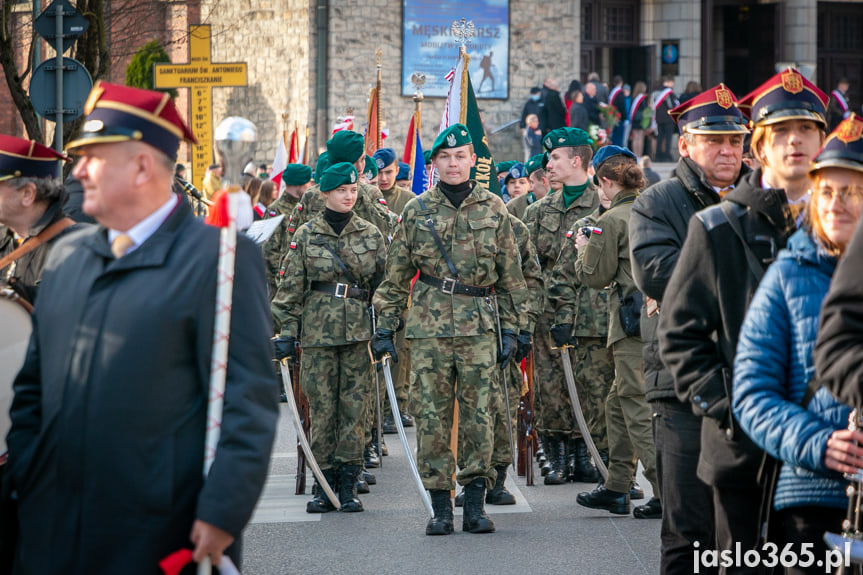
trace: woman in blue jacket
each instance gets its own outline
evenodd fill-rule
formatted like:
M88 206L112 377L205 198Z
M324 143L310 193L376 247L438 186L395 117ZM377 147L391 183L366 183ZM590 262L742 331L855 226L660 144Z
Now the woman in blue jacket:
M839 531L849 501L844 491L848 483L840 473L860 466L863 461L846 458L852 438L861 439L863 435L847 431L850 408L840 403L825 389L818 389L806 406L802 406L808 385L814 375L813 352L817 334L821 304L828 290L835 267L850 239L863 206L863 155L851 153L845 140L836 138L841 126L828 137L810 169L812 188L805 225L790 238L787 247L765 274L748 311L739 340L734 372L733 411L740 425L753 441L780 462L781 467L773 502L780 533L786 540L777 543L779 551L788 542L802 560L804 549L814 554L815 560L809 569L798 567L786 568L786 573L824 573L817 560L824 557L826 547L822 538L825 531Z

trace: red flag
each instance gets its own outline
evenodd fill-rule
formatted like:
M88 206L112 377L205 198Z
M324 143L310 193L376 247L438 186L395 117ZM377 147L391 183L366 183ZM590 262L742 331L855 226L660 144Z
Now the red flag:
M365 134L365 145L366 155L372 156L377 149L377 139L376 134L378 123L378 115L377 113L378 107L377 103L378 95L376 88L372 88L369 98L369 104L367 118L367 124Z
M413 167L415 148L415 143L416 139L415 135L416 129L415 122L416 114L414 113L411 117L407 132L405 146L402 161Z
M296 163L298 162L300 150L299 149L299 142L297 130L297 126L291 134L288 155L288 163Z

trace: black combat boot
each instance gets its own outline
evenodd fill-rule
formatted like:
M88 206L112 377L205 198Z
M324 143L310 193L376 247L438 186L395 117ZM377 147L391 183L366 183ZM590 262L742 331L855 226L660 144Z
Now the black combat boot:
M375 448L375 443L373 439L365 446L364 451L364 467L369 469L378 468L380 464L379 456Z
M376 485L376 476L368 471L367 469L363 468L360 473L360 479L365 482L369 485Z
M633 511L633 517L641 519L662 519L662 509L660 500L656 497L652 497L646 504L635 507Z
M645 494L644 491L638 483L633 479L630 490L630 500L641 500L645 498Z
M332 504L326 495L324 490L316 478L314 488L314 496L312 500L307 503L306 513L327 513L336 509ZM335 484L336 475L334 469L327 469L322 471L324 478L331 487Z
M515 496L506 489L505 484L508 466L503 465L495 467L497 475L494 487L486 493L485 501L487 504L498 505L513 505L517 502Z
M428 522L426 528L426 535L432 536L437 535L448 535L453 533L453 510L449 490L429 490L431 498L434 515Z
M603 484L599 484L593 491L580 493L577 497L577 503L585 507L596 509L604 509L613 514L626 515L630 513L630 502L629 493L623 493L614 491L607 489Z
M577 450L577 442L580 440L576 438L561 439L565 444L566 466L566 480L572 482L580 481L580 476L577 472L576 464Z
M547 456L551 464L551 470L546 476L544 480L544 485L558 485L566 483L567 479L567 475L566 454L565 450L566 444L565 440L559 436L547 436Z
M547 476L552 469L553 449L550 436L542 436L541 443L543 450L543 455L541 461L540 472L543 477Z
M462 487L460 492L456 495L454 499L454 503L455 507L462 507L464 503L465 495L465 489L466 488Z
M484 511L485 479L481 477L475 479L465 487L465 497L463 509L463 531L473 533L490 533L495 531L494 524Z
M384 434L397 434L397 428L391 413L387 413L384 417L382 425L382 429Z
M400 416L402 421L402 425L406 428L414 426L414 418L409 414L404 412L400 412Z
M356 477L356 492L359 494L366 494L370 493L370 489L369 484L364 478L364 474L360 471Z
M544 437L540 435L537 435L537 449L535 455L537 462L541 464L546 463L547 459L545 455L544 444Z
M575 457L574 481L578 481L588 483L595 483L600 479L600 475L591 463L589 451L583 438L574 439Z
M357 497L357 479L360 469L360 465L342 465L338 471L338 495L341 506L339 510L343 512L360 512L364 510L361 502Z

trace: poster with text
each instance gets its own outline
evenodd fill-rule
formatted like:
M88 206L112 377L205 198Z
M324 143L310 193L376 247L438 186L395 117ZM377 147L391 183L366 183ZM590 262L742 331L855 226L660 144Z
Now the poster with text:
M466 45L467 52L470 57L469 72L478 99L508 99L509 25L509 0L458 0L404 0L403 9L402 96L414 95L415 88L411 82L411 75L418 72L426 75L426 83L421 90L426 97L446 97L448 88L446 76L457 63L459 43L452 30L453 22L461 23L462 18L472 27L473 35Z

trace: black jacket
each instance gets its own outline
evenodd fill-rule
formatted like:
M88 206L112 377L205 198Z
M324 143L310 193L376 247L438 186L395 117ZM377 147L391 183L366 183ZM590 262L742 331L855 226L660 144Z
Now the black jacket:
M688 221L696 211L719 202L719 196L707 182L701 169L689 158L682 158L678 163L671 178L649 187L640 194L633 205L629 226L632 269L636 285L643 294L662 303L663 295L686 237ZM646 400L651 401L666 399L676 400L673 381L660 359L656 329L657 318L642 317L643 367L646 386Z
M549 131L566 126L566 109L558 91L543 86L541 100L543 104L540 116L540 128L545 136Z
M572 102L569 109L570 123L570 127L582 129L586 132L589 131L589 119L587 110L583 103Z
M698 470L699 477L708 484L721 487L754 487L762 452L737 426L730 409L733 366L739 333L749 304L763 273L795 229L784 190L760 188L761 174L759 170L748 174L725 198L733 207L744 236L760 265L758 277L750 267L743 243L735 233L720 206L713 206L698 213L690 222L687 237L666 291L675 297L667 297L660 315L659 336L662 359L673 376L677 394L681 401L690 402L693 412L702 418L702 446Z
M863 226L858 224L855 233L832 278L830 289L822 307L818 339L814 353L817 380L841 401L853 407L863 407L863 320L863 284L860 280L863 269Z
M529 97L524 106L521 115L519 125L520 128L526 128L526 118L532 114L537 116L541 120L542 116L543 102L541 98L538 100L534 100Z

